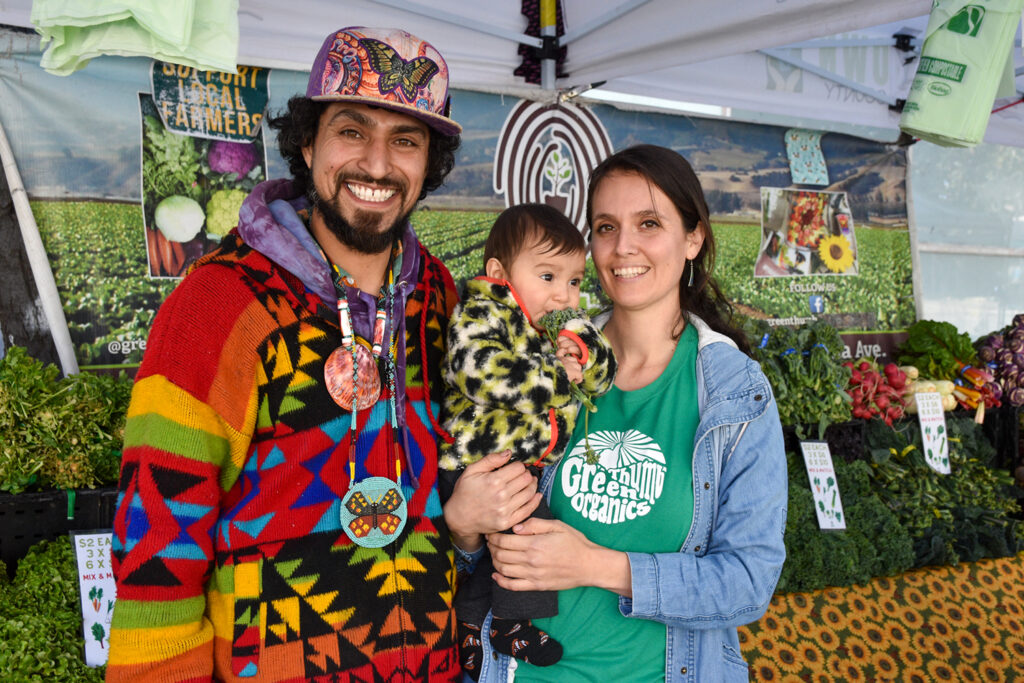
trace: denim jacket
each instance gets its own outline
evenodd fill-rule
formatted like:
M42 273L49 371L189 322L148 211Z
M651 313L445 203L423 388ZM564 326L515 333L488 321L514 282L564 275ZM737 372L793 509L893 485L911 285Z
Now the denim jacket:
M779 578L785 556L783 539L787 509L787 474L782 431L772 391L758 364L737 350L730 339L711 330L701 319L688 317L698 330L697 389L700 417L693 456L694 509L691 529L678 553L628 553L632 577L632 598L619 597L619 609L624 617L651 619L667 625L665 680L672 683L748 682L748 668L740 653L737 627L759 619L765 612ZM492 651L488 638L490 615L483 627L484 643L481 683L503 683L509 680L516 662ZM549 501L556 467L547 467L540 485Z

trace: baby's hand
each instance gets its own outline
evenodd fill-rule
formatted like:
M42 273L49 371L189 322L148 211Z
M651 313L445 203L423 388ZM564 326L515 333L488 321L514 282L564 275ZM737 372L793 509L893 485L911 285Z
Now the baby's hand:
M575 384L580 384L583 379L582 367L577 358L567 353L559 352L558 357L566 371L569 381Z
M556 355L561 359L567 357L572 357L578 360L582 357L582 351L578 344L570 338L563 336L559 336L556 345Z

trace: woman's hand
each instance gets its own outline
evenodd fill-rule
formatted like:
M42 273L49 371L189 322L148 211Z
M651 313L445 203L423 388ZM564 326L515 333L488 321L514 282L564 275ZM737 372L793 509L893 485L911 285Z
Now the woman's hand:
M537 480L521 462L509 462L510 450L495 454L490 454L467 467L457 481L453 493L444 506L444 517L454 543L465 552L474 552L483 545L483 535L507 529L527 518L536 508L542 498L537 489Z
M631 598L631 573L628 557L625 553L594 544L579 531L561 521L532 518L513 527L514 534L488 533L487 540L495 570L494 579L500 586L509 590L563 590L580 586L593 586L603 588Z

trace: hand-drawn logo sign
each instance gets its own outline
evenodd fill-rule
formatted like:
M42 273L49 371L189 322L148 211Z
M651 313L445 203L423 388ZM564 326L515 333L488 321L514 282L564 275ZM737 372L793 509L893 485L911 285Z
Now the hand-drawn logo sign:
M546 203L560 210L584 233L586 226L586 189L591 170L613 151L607 131L594 113L587 109L568 104L554 104L522 100L512 109L501 130L495 155L493 182L495 193L504 195L506 207L522 203Z

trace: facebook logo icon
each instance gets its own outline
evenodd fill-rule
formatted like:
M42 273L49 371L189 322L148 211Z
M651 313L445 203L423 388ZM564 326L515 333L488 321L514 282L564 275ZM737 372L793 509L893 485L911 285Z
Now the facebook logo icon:
M818 295L813 295L809 297L809 306L810 312L816 314L824 312L824 300L822 296Z

